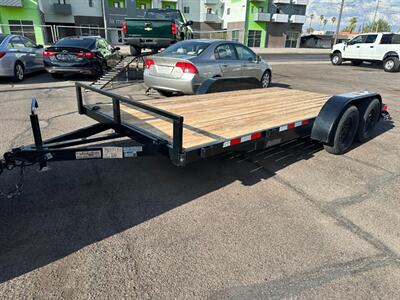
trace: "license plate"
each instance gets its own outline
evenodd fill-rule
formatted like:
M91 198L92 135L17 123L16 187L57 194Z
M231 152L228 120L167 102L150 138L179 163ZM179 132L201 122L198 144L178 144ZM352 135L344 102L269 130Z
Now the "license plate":
M58 56L57 54L57 59L59 60L66 61L75 60L76 58L76 56L67 54L59 54Z
M161 74L170 74L173 68L168 66L157 66L157 72Z

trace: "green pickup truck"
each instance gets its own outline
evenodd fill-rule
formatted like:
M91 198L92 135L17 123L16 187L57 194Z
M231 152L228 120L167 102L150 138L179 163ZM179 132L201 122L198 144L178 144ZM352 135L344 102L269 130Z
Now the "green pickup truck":
M124 39L123 39L125 44L130 46L131 55L136 56L141 54L142 49L150 49L154 52L156 52L162 48L165 48L178 41L193 38L192 21L186 21L185 17L179 10L173 9L149 9L145 11L144 18L127 18L123 24Z

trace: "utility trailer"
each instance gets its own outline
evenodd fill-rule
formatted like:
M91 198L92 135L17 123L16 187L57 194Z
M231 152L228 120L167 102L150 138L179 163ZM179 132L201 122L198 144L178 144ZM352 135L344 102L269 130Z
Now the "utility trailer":
M354 139L362 142L371 138L375 126L380 119L388 120L390 117L380 95L373 92L357 92L330 97L323 94L298 90L278 88L261 89L258 81L251 78L208 79L199 89L200 95L185 96L138 101L104 90L80 83L76 83L77 104L79 113L90 117L99 123L50 139L43 141L36 112L37 102L33 99L30 119L35 144L14 149L4 154L0 171L20 166L39 164L41 169L45 168L48 162L57 161L99 159L130 158L153 153L155 149L169 157L173 164L181 166L229 151L265 149L294 139L309 136L314 140L320 141L328 152L335 154L342 154L350 148ZM133 143L124 147L104 146L104 141L112 141L127 136ZM89 103L85 100L83 90L90 91L91 96L101 97L109 100Z

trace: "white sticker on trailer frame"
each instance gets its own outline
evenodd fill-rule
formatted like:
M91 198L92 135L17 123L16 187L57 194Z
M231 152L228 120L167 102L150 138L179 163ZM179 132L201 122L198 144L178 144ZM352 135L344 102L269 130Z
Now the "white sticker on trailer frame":
M93 159L97 159L102 158L102 155L100 150L91 150L87 151L77 151L75 154L76 159L78 160Z
M103 147L103 159L110 159L123 158L123 148L121 147Z

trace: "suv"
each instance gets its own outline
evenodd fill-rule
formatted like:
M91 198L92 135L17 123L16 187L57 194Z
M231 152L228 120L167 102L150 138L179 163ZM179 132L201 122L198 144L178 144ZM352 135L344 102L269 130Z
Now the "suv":
M376 62L383 63L384 70L387 72L395 72L399 70L400 62L399 60L400 56L400 34L392 33L368 33L359 35L347 42L334 45L330 55L332 64L335 65L340 65L344 61L351 61L353 65L361 65L364 61L371 62Z

